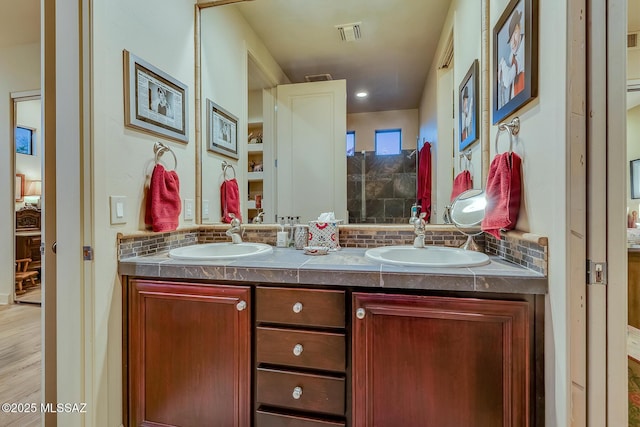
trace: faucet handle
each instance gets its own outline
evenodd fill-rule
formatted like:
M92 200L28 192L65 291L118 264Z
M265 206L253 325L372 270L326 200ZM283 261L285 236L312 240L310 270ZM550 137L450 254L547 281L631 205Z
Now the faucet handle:
M234 213L230 213L228 214L231 219L230 225L232 226L230 227L238 227L241 225L241 221L239 218L238 219Z

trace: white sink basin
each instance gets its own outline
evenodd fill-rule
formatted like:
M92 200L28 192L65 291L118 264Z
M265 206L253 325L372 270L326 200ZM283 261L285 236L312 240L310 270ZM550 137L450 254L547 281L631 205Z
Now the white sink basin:
M417 248L410 246L387 246L369 249L365 252L365 256L369 259L383 263L408 266L439 267L469 267L485 265L490 262L489 258L486 254L478 252L449 247L435 246L428 246L424 248Z
M221 243L212 243L189 246L173 249L168 252L171 258L182 260L199 260L203 261L210 260L214 260L233 259L271 253L273 249L270 245L259 243L244 242L235 244L228 242Z

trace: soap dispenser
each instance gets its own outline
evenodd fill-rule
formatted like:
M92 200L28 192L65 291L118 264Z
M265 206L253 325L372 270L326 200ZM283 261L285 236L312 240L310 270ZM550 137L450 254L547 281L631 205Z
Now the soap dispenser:
M287 247L288 245L288 233L286 232L284 227L285 219L286 218L282 217L280 219L280 231L277 232L276 245L278 247Z

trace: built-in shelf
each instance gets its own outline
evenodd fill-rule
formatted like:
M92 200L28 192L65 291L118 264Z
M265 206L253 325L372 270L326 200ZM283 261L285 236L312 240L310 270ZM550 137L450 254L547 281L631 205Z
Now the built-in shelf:
M256 201L254 200L248 200L247 203L247 209L256 209Z
M257 152L263 152L263 144L261 143L254 143L252 144L247 144L248 150L246 150L250 153Z
M264 178L264 172L248 172L248 181L252 182L253 181L262 181Z

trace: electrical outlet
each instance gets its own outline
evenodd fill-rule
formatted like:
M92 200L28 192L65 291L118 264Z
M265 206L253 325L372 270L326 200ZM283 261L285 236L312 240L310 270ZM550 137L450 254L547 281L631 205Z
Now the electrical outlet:
M110 196L110 216L111 224L126 224L126 196Z
M202 219L208 220L209 218L210 220L209 210L210 204L209 200L203 200L202 205Z
M193 220L194 218L194 203L193 199L185 199L184 202L184 219L187 220Z

